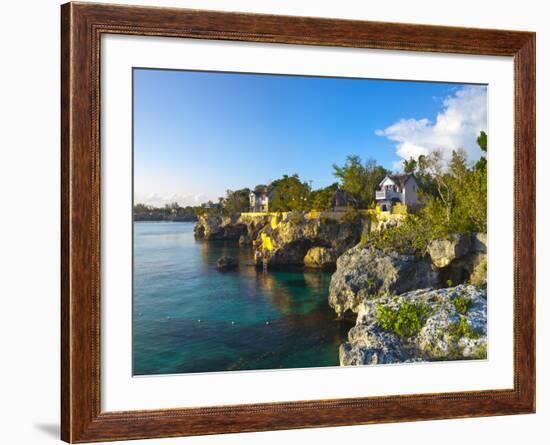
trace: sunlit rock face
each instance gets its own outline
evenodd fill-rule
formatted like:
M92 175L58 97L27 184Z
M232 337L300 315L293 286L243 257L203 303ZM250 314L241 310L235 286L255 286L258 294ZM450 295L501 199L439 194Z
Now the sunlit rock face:
M454 234L444 239L438 239L431 241L428 247L428 253L436 267L441 268L449 265L453 260L461 258L470 251L471 242L471 238L470 234Z
M304 258L304 265L309 268L324 269L334 267L336 263L336 254L334 249L325 247L313 247L309 249Z
M339 255L358 243L363 226L361 221L351 222L344 222L322 218L307 218L298 212L283 219L275 220L262 229L253 244L256 248L256 262L266 261L271 266L295 265L324 268L333 267Z
M400 294L414 289L436 287L439 282L438 275L429 258L395 253L386 253L371 247L362 247L357 245L340 256L337 261L337 268L331 279L329 294L329 305L340 315L349 310L357 312L359 304L366 299L382 293L389 293Z
M205 215L201 215L198 219L195 225L194 230L195 237L198 239L211 240L238 240L240 236L246 233L246 226L240 223L238 216Z

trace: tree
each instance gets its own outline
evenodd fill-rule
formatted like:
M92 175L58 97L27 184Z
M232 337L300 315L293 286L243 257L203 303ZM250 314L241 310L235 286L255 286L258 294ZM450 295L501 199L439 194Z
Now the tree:
M466 152L462 148L457 150L453 150L449 163L448 167L448 171L451 176L462 185L464 181L468 171L467 160L467 156Z
M310 202L312 209L319 210L329 210L332 206L332 198L335 192L338 188L338 183L334 183L330 185L330 186L313 191L312 190Z
M454 202L454 191L451 185L450 175L446 174L446 171L443 154L440 150L435 150L423 159L425 171L433 179L438 198L443 206L444 210L445 218L447 225L450 225L452 209Z
M469 231L487 232L487 175L486 162L479 160L473 168L469 165L465 151L459 149L453 151L450 159L446 162L440 151L433 152L424 159L425 175L435 184L433 198L428 200L428 204L423 211L424 215L436 234L455 232L462 233ZM486 144L487 134L479 140Z
M270 207L273 211L302 211L308 209L311 192L310 186L306 183L301 181L298 175L295 174L291 176L285 175L282 178L272 182L270 186L273 191Z
M403 169L405 173L414 173L417 167L418 163L414 158L410 157L409 160L404 159L403 162Z
M352 195L360 208L368 208L374 200L376 188L379 184L390 172L378 164L374 159L370 158L363 164L361 158L356 155L351 155L346 158L345 164L341 167L333 165L334 175L340 180L343 189Z
M137 214L147 213L154 209L152 207L142 203L138 203L134 205L134 213Z
M481 131L476 141L481 150L485 153L487 153L487 136L486 132L482 131Z
M239 213L243 212L247 210L249 206L249 199L250 189L246 188L235 190L226 190L226 197L222 200L222 205L225 211L229 213Z
M480 134L477 139L477 143L481 150L485 153L487 153L487 134L483 131L481 131ZM486 169L487 164L487 160L485 156L481 156L477 163L476 164L476 169L481 170Z

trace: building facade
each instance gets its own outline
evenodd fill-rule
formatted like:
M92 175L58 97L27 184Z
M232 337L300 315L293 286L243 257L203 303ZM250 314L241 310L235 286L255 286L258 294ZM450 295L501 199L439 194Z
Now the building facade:
M381 212L392 212L393 207L397 204L405 205L408 208L414 208L420 206L421 202L417 199L418 183L413 173L406 173L408 174L390 175L386 176L379 185L375 197L377 205Z
M249 193L249 203L251 212L269 212L270 193L267 187L258 187Z

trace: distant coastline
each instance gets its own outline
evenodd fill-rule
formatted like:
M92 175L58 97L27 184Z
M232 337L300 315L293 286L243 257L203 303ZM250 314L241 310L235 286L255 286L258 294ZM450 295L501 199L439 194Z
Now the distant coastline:
M162 221L185 222L197 222L197 208L188 206L186 207L182 207L175 203L165 205L162 207L157 207L141 204L134 205L133 210L133 221Z
M133 218L135 222L149 221L152 222L160 221L177 222L195 222L199 219L194 215L184 216L178 216L158 214L146 215L148 214L134 214Z

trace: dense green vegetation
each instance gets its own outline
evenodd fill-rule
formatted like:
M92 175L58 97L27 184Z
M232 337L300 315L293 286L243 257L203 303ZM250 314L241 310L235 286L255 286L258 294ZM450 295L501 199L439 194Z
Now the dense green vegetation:
M311 191L311 187L306 183L301 181L298 175L295 174L291 176L285 175L281 178L272 182L270 186L273 190L270 208L273 211L304 211L310 209Z
M360 157L355 155L347 156L346 163L342 166L333 165L334 175L339 179L343 189L354 197L358 208L368 208L374 201L376 189L385 176L392 173L379 165L372 158L363 163Z
M415 173L420 187L419 199L426 205L415 215L409 215L405 222L395 229L384 231L373 237L371 242L380 249L425 253L429 241L435 238L443 238L452 233L487 232L487 162L484 155L473 165L469 162L464 151L459 149L454 151L449 159L445 159L441 152L436 151L427 156L421 156L416 160L410 159L404 163L405 169ZM487 136L485 132L481 132L477 140L479 146L485 154L487 150Z
M378 305L376 318L378 323L382 329L388 332L396 334L400 337L407 338L414 336L421 330L429 314L429 308L425 305L405 302L397 309L383 305Z
M236 191L228 190L226 192L226 197L220 200L221 206L229 213L238 213L248 211L249 205L249 199L250 189L244 188L245 189L234 190Z
M468 311L470 308L472 304L472 300L470 298L462 296L458 296L452 300L452 302L455 308L460 314L465 315Z

